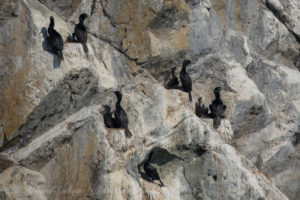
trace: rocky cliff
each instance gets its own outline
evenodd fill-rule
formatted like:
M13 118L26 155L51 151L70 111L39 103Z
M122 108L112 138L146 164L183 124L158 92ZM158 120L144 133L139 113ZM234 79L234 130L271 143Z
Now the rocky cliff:
M225 199L264 200L300 199L300 59L299 55L300 41L300 3L296 0L94 0L57 1L45 0L1 0L0 8L0 200L22 199L35 200L72 200L76 199L91 200L221 200ZM45 30L49 24L49 17L54 16L56 29L65 41L72 34L81 12L89 15L85 23L88 29L87 55L79 43L64 42L64 61L58 64L57 57L45 48ZM115 89L123 93L122 107L126 110L129 120L129 128L133 136L127 139L123 129L109 129L104 126L102 114L104 105L109 105L113 110L116 102ZM221 96L227 108L219 128L214 130L212 119L195 116L195 103L200 96L204 104L209 105L214 98L213 89L218 86L222 87ZM164 86L171 78L171 68L177 67L175 73L178 77L183 59L189 59L193 62L187 69L193 81L193 102L189 102L187 93L175 89L167 90ZM157 170L165 187L160 187L157 181L151 182L142 167L151 151L153 155L150 162Z

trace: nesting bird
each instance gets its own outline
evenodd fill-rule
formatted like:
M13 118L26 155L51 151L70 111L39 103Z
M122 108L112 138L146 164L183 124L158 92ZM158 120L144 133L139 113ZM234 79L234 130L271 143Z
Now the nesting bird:
M208 109L203 103L201 106L202 101L202 97L199 97L198 100L199 101L195 103L195 114L199 117L207 117L208 115Z
M191 95L192 87L192 81L189 75L186 71L186 67L192 62L189 60L184 60L180 74L180 78L182 86L182 89L189 94L189 99L191 103L192 101L192 93Z
M128 119L127 115L125 111L122 107L121 104L122 96L121 92L117 91L115 91L115 93L117 97L116 108L114 112L115 120L115 128L123 128L125 129L125 133L126 137L131 137L132 135L128 128Z
M226 109L226 105L224 105L222 100L221 99L220 95L221 89L221 87L216 87L214 90L215 99L211 102L213 103L209 105L210 112L211 110L210 117L214 118L213 119L213 125L215 129L218 128L221 123L221 118L225 118L224 113Z
M179 83L178 79L175 75L175 73L176 67L175 67L173 68L172 69L172 73L171 71L172 75L172 79L166 84L166 89L172 89L178 87Z
M84 13L79 16L79 23L75 25L74 32L72 35L74 43L75 42L81 43L83 47L85 53L88 53L88 48L86 44L87 40L87 30L84 24L84 20L88 17L88 15Z
M48 44L49 50L51 52L57 55L59 59L60 60L64 60L62 52L64 45L64 43L62 37L54 28L55 23L54 22L54 18L52 15L50 18L50 23L48 29L48 34L46 39Z
M112 113L110 107L107 105L102 106L104 107L104 112L102 113L104 121L105 126L108 128L115 128L115 120L112 116Z
M152 182L155 180L158 180L159 181L161 185L159 186L164 186L163 182L161 181L160 177L156 168L150 164L150 161L153 155L153 152L150 152L148 158L146 162L145 162L143 167L146 174L150 177Z
M111 112L111 110L109 106L108 105L104 105L104 110L105 111L101 112L103 116L105 126L108 128L124 128L125 130L125 136L127 137L131 137L132 135L128 128L128 119L127 115L125 111L122 107L121 105L122 95L119 91L116 91L114 92L117 97L117 99L115 111ZM114 117L111 115L114 114Z

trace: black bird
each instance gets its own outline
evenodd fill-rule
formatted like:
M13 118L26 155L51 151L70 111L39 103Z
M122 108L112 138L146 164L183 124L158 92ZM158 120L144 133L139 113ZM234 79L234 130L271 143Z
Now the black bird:
M199 101L195 103L195 112L198 117L207 117L208 115L208 109L203 103L201 106L202 98L203 97L199 97L198 100Z
M192 62L189 60L184 60L180 74L180 78L183 90L189 94L189 99L191 103L192 101L192 93L191 95L192 87L192 81L189 75L186 71L186 66L190 64Z
M159 186L164 186L164 185L159 176L157 169L150 164L150 161L153 155L153 152L150 152L150 153L146 162L145 162L143 167L146 174L150 177L152 182L155 180L158 180L159 181L161 185Z
M49 51L57 55L59 59L60 60L64 60L62 52L64 45L64 43L62 37L54 28L54 19L52 15L50 18L50 23L48 28L48 32L47 41L49 47Z
M221 118L225 118L224 113L226 109L226 105L224 105L222 100L221 99L220 95L221 89L221 87L216 87L214 90L215 100L213 100L212 104L209 105L210 111L211 111L210 116L211 117L213 118L213 125L215 129L218 128L221 123Z
M171 89L177 87L178 87L179 83L178 79L175 75L175 73L176 67L175 67L173 68L172 69L172 78L166 85L166 89Z
M79 23L77 24L76 25L74 29L74 33L72 34L73 40L74 41L82 44L83 48L85 53L88 53L88 48L86 44L87 40L87 30L84 24L84 20L88 17L88 15L84 13L79 16Z
M108 128L115 128L115 120L112 116L112 112L109 110L111 110L109 106L107 105L102 106L104 107L104 112L102 113L104 121L105 126Z
M114 112L115 120L115 128L123 128L125 129L125 133L126 137L131 137L132 135L128 128L128 118L126 113L122 107L121 106L122 95L119 91L115 91L115 93L117 97L116 108Z

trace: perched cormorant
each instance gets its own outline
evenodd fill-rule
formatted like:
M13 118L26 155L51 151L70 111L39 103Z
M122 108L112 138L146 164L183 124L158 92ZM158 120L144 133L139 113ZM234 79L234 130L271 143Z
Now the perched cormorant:
M211 111L210 115L213 119L213 124L214 128L218 128L221 123L221 118L225 118L224 113L226 109L226 105L224 105L222 100L221 99L220 95L221 89L221 87L216 87L214 90L215 100L213 100L212 104L209 105L210 111Z
M171 89L178 86L179 84L178 78L175 76L175 72L176 68L175 66L173 69L172 67L172 73L171 71L172 75L172 79L166 84L166 89Z
M192 93L191 95L192 87L192 81L189 75L186 71L186 66L190 64L192 62L189 60L184 60L182 67L182 69L180 73L180 78L182 85L183 90L189 94L189 99L192 103Z
M88 53L88 49L86 44L87 40L87 30L84 24L84 20L88 17L88 15L84 13L79 16L79 23L77 24L76 25L74 29L74 33L72 34L73 40L74 41L82 44L84 49L84 52L87 53Z
M114 112L115 120L115 127L118 128L123 128L125 129L125 133L126 137L131 137L132 135L128 128L128 118L126 113L122 107L121 106L122 95L119 91L115 91L115 93L117 97L116 108Z
M207 117L208 115L208 109L203 103L201 106L202 98L203 97L199 97L198 100L199 101L195 103L195 112L198 117Z
M107 105L102 106L104 107L104 112L102 113L104 121L105 126L108 128L115 128L115 120L112 116L112 112L109 110L111 110L109 106Z
M57 55L59 59L60 60L64 60L62 52L64 45L64 43L62 37L54 28L54 19L52 15L50 18L50 23L48 29L47 44L48 42L49 47L49 51Z
M150 153L146 162L145 162L143 167L146 174L151 178L152 182L155 180L158 180L160 182L161 186L165 186L164 185L159 176L157 169L150 164L150 161L153 155L153 152L150 152Z

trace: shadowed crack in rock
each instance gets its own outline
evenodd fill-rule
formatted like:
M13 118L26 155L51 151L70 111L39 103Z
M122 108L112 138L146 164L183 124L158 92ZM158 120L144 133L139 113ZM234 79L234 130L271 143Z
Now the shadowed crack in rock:
M93 0L91 7L91 10L90 15L94 15L93 14L96 8L96 1L98 0Z
M127 22L118 22L118 23L114 20L113 20L112 16L109 15L105 8L103 4L103 0L100 0L100 4L102 8L103 15L108 19L110 23L114 28L118 25L127 24L129 23L129 21Z
M175 155L171 154L165 149L158 147L159 148L155 148L151 151L153 151L153 155L150 162L153 163L154 163L160 166L167 164L169 162L170 162L175 159L179 159L181 158Z
M148 27L155 30L163 28L170 28L175 30L179 30L180 27L174 27L175 22L178 21L182 21L187 20L187 14L179 11L176 6L171 6L173 7L167 7L162 9L153 20L149 23Z
M297 34L292 30L292 26L289 21L288 16L282 11L277 8L268 0L266 0L265 6L266 4L266 6L274 15L284 26L285 24L285 26L290 33L294 36L298 43L300 43L300 36Z
M185 167L183 163L182 167L183 165L183 174L185 178L187 183L188 183L189 188L191 189L191 192L192 196L196 199L194 200L199 200L199 199L194 193L194 189L186 176L186 174L185 170L186 172Z
M45 132L55 125L67 118L66 117L82 108L84 106L88 105L92 100L93 95L98 92L96 91L97 84L97 78L93 75L91 71L85 68L78 71L74 71L67 75L63 81L51 92L45 97L35 109L31 112L27 118L26 122L20 126L14 134L14 138L5 142L4 143L0 150L1 151L8 149L13 146L15 148L22 147L29 143L33 139L39 135Z
M135 62L137 66L138 65L141 65L145 63L146 62L138 62L138 59L136 58L131 58L127 53L126 55L125 51L113 44L114 42L102 36L101 36L89 31L87 31L88 33L97 38L108 44L110 46L119 52L123 55L128 59Z

